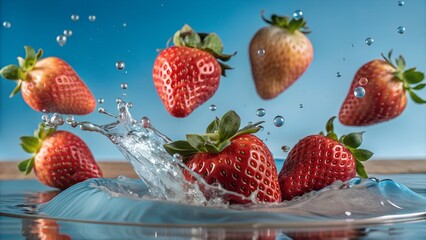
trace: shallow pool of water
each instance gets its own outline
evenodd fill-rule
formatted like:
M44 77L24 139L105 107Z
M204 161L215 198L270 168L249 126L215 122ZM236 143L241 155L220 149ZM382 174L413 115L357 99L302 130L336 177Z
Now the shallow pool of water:
M361 221L337 223L332 220L318 224L303 223L299 224L289 224L277 222L276 224L251 224L250 226L238 224L193 224L175 225L119 223L115 222L105 223L88 219L84 221L41 217L37 215L27 214L26 209L30 210L35 205L48 201L60 192L44 186L35 180L11 180L0 182L0 239L44 239L48 237L55 239L125 239L137 238L148 239L154 238L161 239L265 239L293 239L346 238L375 239L379 238L394 239L416 239L426 235L426 216L421 214L410 218L387 220L386 215L381 222L360 224ZM426 197L426 174L402 174L400 175L380 175L374 176L380 179L390 178L408 187L415 192ZM256 222L255 218L250 222Z

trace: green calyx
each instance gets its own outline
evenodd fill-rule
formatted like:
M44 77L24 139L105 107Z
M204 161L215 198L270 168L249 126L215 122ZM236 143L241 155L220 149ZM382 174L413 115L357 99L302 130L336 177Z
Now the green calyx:
M37 54L33 48L29 46L25 46L26 56L24 60L22 57L18 57L18 61L19 65L8 65L0 69L0 76L5 79L17 81L17 85L12 92L9 97L13 97L20 91L21 87L22 81L26 81L26 77L28 72L32 70L35 65L37 60L41 58L43 53L42 49L39 49Z
M280 16L273 14L270 19L265 18L264 13L262 10L261 15L262 19L267 23L273 26L276 26L285 29L291 33L294 33L295 31L299 31L305 34L309 34L310 32L309 28L307 26L307 22L302 18L291 18L287 16Z
M34 161L35 155L39 152L41 145L42 141L48 136L52 134L56 131L54 128L49 128L45 127L44 123L39 124L39 128L35 131L33 136L24 136L20 137L20 144L23 150L28 153L31 153L32 155L30 158L20 162L18 165L18 169L22 172L24 172L26 175L30 173L34 165Z
M258 122L247 126L239 130L241 121L236 112L231 110L224 114L221 119L216 117L208 126L205 134L186 134L186 141L183 140L177 141L164 145L165 150L172 155L177 153L181 155L184 161L189 159L197 153L201 152L214 154L218 154L231 144L232 139L240 135L254 133L260 130L259 125L264 122Z
M417 95L414 91L420 90L425 88L426 84L421 82L424 80L424 72L416 71L416 67L405 70L406 65L405 60L401 55L395 60L395 65L391 60L392 50L388 52L388 56L384 56L384 54L381 54L385 61L389 64L395 69L394 76L399 80L403 82L404 88L407 91L414 102L420 104L425 104L426 100L423 99Z
M208 33L210 34L202 33L198 33L189 26L185 24L182 28L176 32L173 38L173 42L175 46L184 46L192 48L196 48L205 51L209 53L213 56L220 61L218 61L221 67L223 76L227 76L226 75L225 71L233 68L228 65L224 63L230 60L236 53L232 54L223 54L223 45L221 40L216 33Z
M363 178L368 178L367 173L362 163L362 162L366 161L372 157L373 154L374 153L366 149L357 149L362 143L362 136L364 132L359 132L351 133L344 135L339 138L334 131L333 121L337 117L333 116L333 117L329 119L326 125L326 134L325 136L341 143L351 152L355 159L356 163L356 170L358 175ZM322 131L319 135L325 135Z

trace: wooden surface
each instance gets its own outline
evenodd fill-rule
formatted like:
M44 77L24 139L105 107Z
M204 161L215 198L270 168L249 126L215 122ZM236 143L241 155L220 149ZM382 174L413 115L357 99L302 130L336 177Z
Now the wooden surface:
M374 160L365 162L365 166L369 174L385 174L408 173L426 173L426 160ZM124 175L133 178L137 178L137 176L131 167L127 162L98 162L99 165L103 172L105 178L114 178L120 175ZM35 178L34 174L25 175L17 170L17 162L11 161L9 162L0 162L0 180L15 179L31 179Z

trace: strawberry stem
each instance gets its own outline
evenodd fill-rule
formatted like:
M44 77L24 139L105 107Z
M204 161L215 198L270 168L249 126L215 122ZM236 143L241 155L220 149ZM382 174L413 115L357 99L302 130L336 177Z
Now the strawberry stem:
M257 127L264 122L260 122L249 125L239 130L241 120L237 113L231 110L224 114L221 119L216 117L208 126L205 134L186 134L186 141L177 141L164 145L165 150L172 155L178 153L182 156L184 161L189 159L198 152L202 152L214 154L218 154L231 144L231 140L239 135L255 133L261 128Z
M279 16L275 14L271 15L271 19L267 19L264 15L264 11L261 11L261 17L264 21L270 25L279 27L280 28L285 29L291 33L295 33L293 32L299 31L305 34L309 34L310 32L309 28L307 26L307 22L302 18L291 18L287 16Z

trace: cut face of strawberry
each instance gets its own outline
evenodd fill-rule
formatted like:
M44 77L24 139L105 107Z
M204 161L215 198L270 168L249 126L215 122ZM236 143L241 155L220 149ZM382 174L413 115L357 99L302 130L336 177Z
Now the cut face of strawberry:
M187 141L177 141L164 146L167 152L171 154L179 153L188 167L196 173L203 177L208 184L219 184L225 189L242 195L248 197L255 193L256 202L277 202L281 201L281 194L278 185L277 171L274 160L271 153L265 144L253 134L259 130L258 126L261 122L245 127L239 130L240 124L240 117L233 111L229 111L220 119L217 118L207 127L206 134L199 135L195 134L187 134ZM248 198L244 198L234 195L230 195L225 201L231 203L243 204L253 202ZM189 173L185 171L184 173L188 180L192 181L196 181L194 177Z

